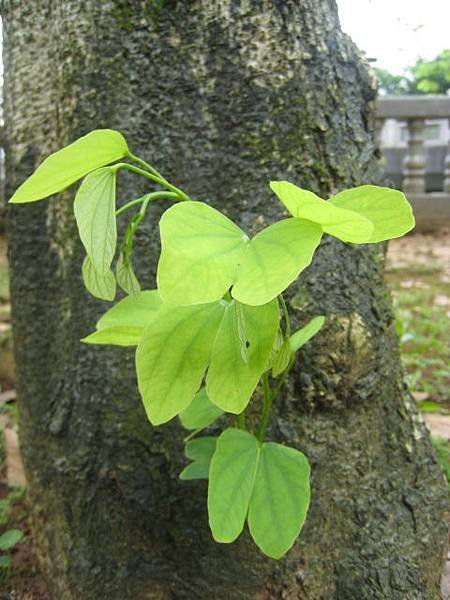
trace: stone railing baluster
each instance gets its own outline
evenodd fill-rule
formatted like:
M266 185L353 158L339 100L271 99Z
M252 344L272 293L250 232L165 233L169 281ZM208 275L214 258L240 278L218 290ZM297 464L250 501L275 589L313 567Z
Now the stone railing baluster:
M403 163L403 173L404 177L402 186L405 192L416 193L421 193L425 192L425 161L424 138L425 120L422 118L413 118L407 120L408 132L409 132L408 143L408 151Z
M405 150L401 137L401 127L398 122L406 122L409 134L405 158L401 167L403 178L401 186L413 208L418 229L430 232L450 223L450 139L445 139L450 132L446 125L450 120L450 95L410 95L406 96L387 96L378 98L376 118L389 123L383 131L381 147L388 159L383 168L387 178L387 184L392 185L393 178L398 183L399 168L398 160ZM437 123L439 130L439 135L425 144L425 126L430 125L436 127ZM426 192L426 168L429 164L430 168L430 181L431 189ZM375 133L378 139L381 130L377 122ZM437 172L441 167L443 158L444 166L442 171ZM397 121L396 125L390 119ZM439 186L439 180L444 182Z

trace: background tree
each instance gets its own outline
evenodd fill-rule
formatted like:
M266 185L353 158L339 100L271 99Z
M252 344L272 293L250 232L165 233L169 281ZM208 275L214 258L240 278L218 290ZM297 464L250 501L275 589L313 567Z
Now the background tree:
M428 61L420 58L411 69L411 73L414 79L415 87L417 93L432 94L447 94L450 88L450 49L442 51L434 60Z
M390 95L415 94L447 94L450 89L450 49L445 49L434 60L426 60L420 57L414 65L406 68L404 75L395 75L384 69L378 68L374 68L379 81L381 94Z
M395 75L385 69L375 67L374 70L379 83L379 92L383 95L404 95L413 93L411 90L411 82L409 78L404 75Z
M184 461L176 422L162 430L149 426L136 391L131 354L79 344L105 306L87 296L80 279L82 252L76 233L69 190L66 200L9 209L11 284L23 453L29 482L35 534L41 559L56 598L84 600L103 598L303 598L372 599L437 598L445 535L445 485L424 428L403 385L390 302L383 281L383 247L352 247L326 238L311 268L301 278L289 302L299 324L317 313L329 315L327 326L300 359L282 400L283 412L271 421L272 432L307 453L313 469L313 501L301 540L283 562L262 558L245 536L231 547L213 543L207 526L203 483L181 483L176 479ZM193 197L210 200L252 233L281 213L266 184L271 179L288 179L322 194L377 179L377 164L372 132L375 85L351 40L341 32L334 0L185 2L75 1L24 3L2 0L5 33L5 102L7 141L8 194L50 153L94 127L122 129L136 152L146 156ZM150 287L154 281L158 234L151 220L139 236L138 276ZM121 179L123 201L143 192L140 181ZM162 209L154 208L155 222Z

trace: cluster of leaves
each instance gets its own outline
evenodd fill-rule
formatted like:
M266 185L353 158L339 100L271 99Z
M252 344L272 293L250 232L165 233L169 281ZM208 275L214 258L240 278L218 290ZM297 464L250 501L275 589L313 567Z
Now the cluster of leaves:
M136 368L139 388L149 420L157 426L177 416L190 432L185 453L192 462L181 472L181 479L208 478L208 512L213 538L220 542L232 542L240 535L246 519L254 541L266 555L279 559L293 544L305 520L310 498L308 461L299 450L263 440L273 404L294 361L294 353L321 329L325 317L318 316L302 329L292 334L288 310L282 293L310 263L324 233L348 243L374 243L402 235L415 225L411 210L402 192L368 185L344 191L326 201L315 194L283 181L269 184L291 216L263 229L251 239L222 213L204 203L193 201L146 162L131 154L121 133L98 129L46 159L10 200L14 203L33 202L54 193L85 177L75 197L75 215L86 256L82 271L87 289L95 296L111 301L116 296L116 282L129 295L107 311L97 324L96 331L84 339L85 343L136 346ZM141 291L131 263L134 232L145 215L149 202L159 199L176 201L160 218L161 254L158 265L156 290ZM145 177L158 186L157 190L116 209L115 187L117 171L125 168ZM262 386L264 400L258 432L247 430L244 413L258 385ZM236 427L227 427L218 437L195 437L225 413L236 415ZM120 244L115 276L111 268L117 253L117 217L139 205Z
M413 66L407 68L404 75L395 75L384 69L376 68L375 71L380 83L380 91L384 94L392 95L415 94L446 94L450 89L450 49L444 49L434 60L426 60L420 57Z

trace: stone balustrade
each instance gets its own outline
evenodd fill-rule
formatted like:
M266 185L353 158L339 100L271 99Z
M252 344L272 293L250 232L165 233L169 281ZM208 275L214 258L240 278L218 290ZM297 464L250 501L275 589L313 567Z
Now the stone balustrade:
M450 96L438 95L417 95L415 96L394 96L380 97L377 102L377 118L376 137L381 150L387 152L387 142L384 128L386 121L392 119L406 124L407 132L406 138L403 142L406 147L406 154L403 160L401 186L414 208L419 228L431 229L438 225L450 224ZM441 167L443 176L441 190L429 192L426 187L426 175L427 153L429 144L425 137L425 131L430 122L445 126L438 131L444 132L444 139L436 140L434 144L441 144L444 148Z

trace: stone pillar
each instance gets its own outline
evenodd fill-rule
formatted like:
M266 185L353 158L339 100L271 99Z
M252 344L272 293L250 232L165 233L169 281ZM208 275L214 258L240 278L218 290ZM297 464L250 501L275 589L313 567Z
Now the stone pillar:
M407 123L409 135L408 140L408 152L403 162L404 171L403 188L406 193L425 193L425 164L424 141L424 136L425 120L422 118L414 118L408 119Z

